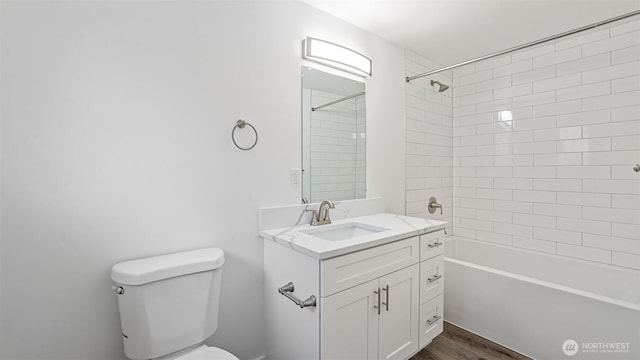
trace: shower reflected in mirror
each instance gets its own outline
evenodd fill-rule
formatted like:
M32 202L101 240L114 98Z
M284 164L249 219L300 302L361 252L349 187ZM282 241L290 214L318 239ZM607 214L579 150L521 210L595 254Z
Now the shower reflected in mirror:
M307 67L302 67L302 164L303 168L302 197L310 202L318 202L326 199L337 200L366 198L366 126L365 83Z

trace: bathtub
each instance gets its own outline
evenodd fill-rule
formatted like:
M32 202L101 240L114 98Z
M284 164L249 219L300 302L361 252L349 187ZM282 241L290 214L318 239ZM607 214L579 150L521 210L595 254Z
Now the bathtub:
M535 359L544 360L569 359L640 359L640 271L598 264L457 237L448 237L445 242L445 257L444 318L451 323Z

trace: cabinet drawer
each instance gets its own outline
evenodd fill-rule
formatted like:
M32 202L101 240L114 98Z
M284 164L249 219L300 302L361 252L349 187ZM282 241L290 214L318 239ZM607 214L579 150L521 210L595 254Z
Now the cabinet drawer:
M440 230L434 232L428 233L420 236L420 260L422 261L444 253L444 230Z
M443 296L442 294L420 306L420 329L419 340L420 348L422 348L430 343L432 339L443 331Z
M326 260L321 262L321 286L320 291L322 297L327 296L343 290L401 269L419 262L419 240L417 236L368 249Z
M440 255L420 263L420 303L423 304L438 295L443 293L444 279L444 255Z

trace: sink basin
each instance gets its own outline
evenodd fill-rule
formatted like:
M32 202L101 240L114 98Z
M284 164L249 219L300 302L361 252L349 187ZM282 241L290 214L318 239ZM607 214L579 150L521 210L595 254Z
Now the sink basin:
M315 228L303 231L303 233L331 241L338 241L351 239L388 230L389 229L355 222L347 223L331 225L320 225Z

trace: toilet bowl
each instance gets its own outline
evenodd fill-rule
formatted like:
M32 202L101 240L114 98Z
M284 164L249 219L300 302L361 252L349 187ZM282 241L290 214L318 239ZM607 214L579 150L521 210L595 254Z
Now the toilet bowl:
M203 345L174 359L177 360L239 360L236 356L222 349L214 347L210 347Z

